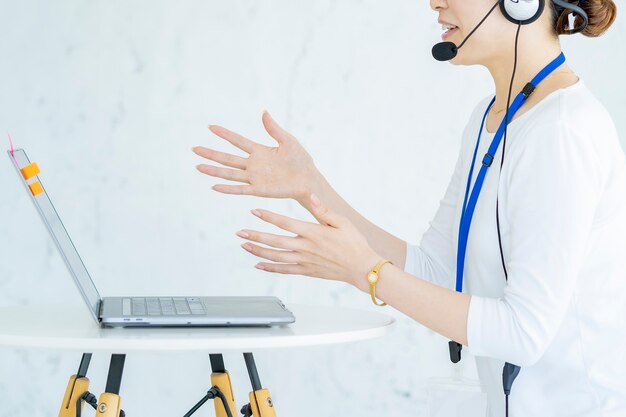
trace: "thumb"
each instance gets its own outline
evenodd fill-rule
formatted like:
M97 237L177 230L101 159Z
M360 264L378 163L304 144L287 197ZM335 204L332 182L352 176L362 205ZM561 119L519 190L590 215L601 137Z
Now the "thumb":
M286 131L271 117L269 113L265 110L262 116L262 121L265 128L268 133L280 144L282 144L287 141L293 138L291 134Z
M321 224L326 224L336 228L340 227L344 225L344 218L337 213L331 210L324 204L323 204L315 194L311 194L310 198L312 213Z

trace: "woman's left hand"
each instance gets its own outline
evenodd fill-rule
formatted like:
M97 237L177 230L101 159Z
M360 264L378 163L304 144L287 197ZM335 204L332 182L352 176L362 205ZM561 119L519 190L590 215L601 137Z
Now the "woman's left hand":
M312 212L320 224L298 220L265 210L258 209L250 211L261 219L282 229L296 234L298 236L283 236L246 229L239 231L237 235L248 240L264 244L278 249L270 249L247 242L240 246L255 255L278 263L261 262L256 265L258 269L285 274L295 274L347 282L364 291L368 288L367 274L382 258L371 248L366 239L348 219L330 210L316 196L311 195Z

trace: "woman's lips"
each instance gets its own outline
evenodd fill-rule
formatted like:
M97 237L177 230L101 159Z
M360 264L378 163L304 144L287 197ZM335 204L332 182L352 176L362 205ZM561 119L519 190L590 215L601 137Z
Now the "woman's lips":
M458 31L458 28L454 28L444 32L441 36L442 40L445 41L453 34L457 31Z

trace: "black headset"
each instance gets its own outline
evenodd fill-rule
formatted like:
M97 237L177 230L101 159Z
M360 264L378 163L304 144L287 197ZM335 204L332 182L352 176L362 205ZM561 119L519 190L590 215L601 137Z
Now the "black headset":
M545 6L545 0L503 0L499 2L501 11L505 18L513 23L524 25L531 23L538 19L542 13ZM561 0L551 0L557 5L565 9L569 9L578 16L583 19L583 23L576 27L567 30L565 34L573 34L583 31L588 24L588 16L580 6L586 0L578 0L578 6Z
M541 15L545 7L545 0L498 0L488 13L466 37L458 47L452 42L441 42L433 46L432 50L432 54L435 59L441 61L447 61L453 59L456 55L458 50L464 45L467 40L478 28L495 8L498 4L502 13L507 20L517 25L527 25L537 20ZM586 13L580 6L585 0L579 0L577 5L572 4L562 0L550 0L555 4L565 9L569 9L578 16L582 18L583 22L574 28L565 30L564 34L574 34L580 32L586 28L588 24L588 17Z

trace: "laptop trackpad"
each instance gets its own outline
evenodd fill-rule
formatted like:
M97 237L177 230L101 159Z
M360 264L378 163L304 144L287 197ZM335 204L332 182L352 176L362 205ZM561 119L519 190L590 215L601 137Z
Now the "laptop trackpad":
M207 315L212 316L219 316L250 317L265 316L285 313L284 309L275 299L259 300L252 300L245 297L234 297L231 299L204 297L202 299Z

